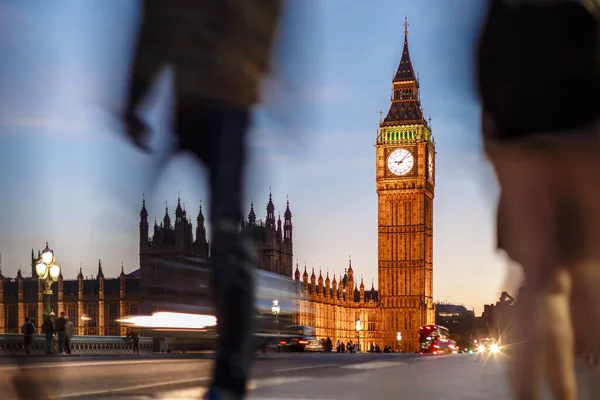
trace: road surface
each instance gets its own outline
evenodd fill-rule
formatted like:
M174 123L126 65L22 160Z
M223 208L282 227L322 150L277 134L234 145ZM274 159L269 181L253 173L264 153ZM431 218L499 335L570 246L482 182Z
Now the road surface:
M502 370L503 356L485 357L477 355L425 356L409 354L275 354L259 355L255 364L249 399L337 399L360 398L372 400L381 399L407 399L440 398L450 400L489 399L500 400L509 398ZM200 399L208 384L212 365L212 355L188 355L130 356L60 356L20 357L16 365L14 359L0 359L0 397L5 400L18 399L13 379L17 378L26 392L21 399L121 399L125 400L178 399Z

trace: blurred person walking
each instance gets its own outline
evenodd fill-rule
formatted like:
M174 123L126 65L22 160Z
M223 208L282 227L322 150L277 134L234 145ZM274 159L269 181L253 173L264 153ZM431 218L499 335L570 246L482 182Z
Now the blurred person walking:
M533 400L541 398L541 382L545 379L556 399L577 400L577 388L574 363L575 350L573 328L596 339L600 333L600 315L596 311L600 303L600 188L600 151L598 118L600 113L600 98L598 1L570 0L489 0L489 9L477 50L478 90L483 103L482 130L485 151L495 169L501 189L497 218L498 247L523 267L524 281L516 306L516 313L507 348L510 357L509 378L514 399ZM599 341L586 342L597 352ZM571 315L571 301L580 313ZM600 380L597 376L592 383L598 387ZM595 392L592 398L600 398L600 392Z
M127 136L140 148L148 150L148 129L135 112L163 66L170 63L174 69L175 115L174 130L178 143L178 151L191 153L208 168L211 193L210 220L213 231L211 247L211 261L214 266L212 276L212 291L217 315L219 340L213 380L206 399L240 399L245 396L254 350L252 336L255 258L250 244L244 242L239 232L242 215L243 171L246 159L246 137L250 122L250 109L259 102L258 93L261 79L268 71L272 49L282 5L280 0L145 0L143 4L143 19L130 78L129 96L123 117L127 126Z
M71 354L71 342L74 332L74 325L72 321L66 315L65 320L65 350L66 354Z

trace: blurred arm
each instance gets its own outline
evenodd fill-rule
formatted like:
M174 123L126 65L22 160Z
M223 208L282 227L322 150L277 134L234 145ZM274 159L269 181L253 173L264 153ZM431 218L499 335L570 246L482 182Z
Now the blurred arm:
M158 28L157 25L161 21L154 21L148 18L147 10L143 10L141 31L137 43L130 75L127 96L126 106L125 110L127 115L134 114L136 109L150 87L155 77L159 71L163 63L157 44L154 39L154 31Z

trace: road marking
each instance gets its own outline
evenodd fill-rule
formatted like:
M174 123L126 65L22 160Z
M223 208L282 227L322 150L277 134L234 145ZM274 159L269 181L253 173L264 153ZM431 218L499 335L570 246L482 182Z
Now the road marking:
M281 400L282 398L281 396L275 397L270 397L254 396L250 394L247 399L254 400ZM335 399L322 398L318 397L310 398L290 397L286 396L285 399L288 400L337 400Z
M386 368L393 367L405 364L405 362L399 361L377 361L373 362L357 364L354 364L342 366L341 368L349 369L364 370L368 370Z
M188 399L198 399L205 395L208 390L208 387L200 387L196 388L180 390L175 390L162 393L159 395L158 399L170 400L175 399L181 399L179 400Z
M211 380L208 376L203 378L198 378L182 380L170 381L166 383L158 383L138 385L114 389L106 390L99 390L95 391L74 393L63 395L58 395L55 399L83 398L82 397L103 395L133 391L136 391L174 385L197 384Z
M323 364L319 365L315 365L298 367L297 367L278 369L274 370L274 372L287 372L304 370L311 369L323 368L336 367L340 365L341 364Z
M421 360L422 360L441 359L454 356L451 354L444 354L442 355L426 355L419 357L417 358Z
M255 390L266 387L276 386L299 382L314 379L310 377L271 377L269 378L264 378L250 381L248 386L248 390Z
M46 362L39 364L22 365L16 364L10 366L0 367L0 371L22 370L27 369L36 369L57 368L68 367L72 368L77 367L93 367L100 366L121 365L136 364L169 363L198 363L198 361L211 362L211 360L195 359L181 360L183 359L164 359L160 360L137 360L115 361L100 361L78 362L62 362L58 363L50 362Z

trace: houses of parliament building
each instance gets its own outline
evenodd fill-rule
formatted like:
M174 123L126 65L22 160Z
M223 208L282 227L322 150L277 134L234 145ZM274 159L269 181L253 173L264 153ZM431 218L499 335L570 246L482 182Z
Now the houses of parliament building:
M405 24L403 50L399 66L392 80L391 104L385 118L381 117L375 137L375 176L378 199L378 291L372 281L369 289L357 276L351 258L341 269L343 274L335 276L294 264L292 215L288 201L282 217L276 217L274 204L270 194L267 204L265 221L257 219L253 203L247 217L242 224L242 232L252 239L257 254L258 268L294 278L304 292L295 319L296 323L315 327L318 338L356 342L360 337L360 347L364 350L373 345L414 352L418 347L418 327L434 322L435 308L433 301L433 204L435 180L435 144L429 123L424 117L420 99L420 87L409 55L407 24ZM124 333L115 321L121 316L139 313L140 303L140 277L152 271L147 262L149 257L175 258L186 255L208 258L209 248L202 206L196 216L195 233L191 219L178 199L173 222L167 208L162 219L150 228L145 200L140 211L140 268L126 275L123 265L118 278L105 278L100 260L94 276L85 278L81 269L75 280L66 280L60 276L51 299L52 309L66 312L75 324L77 334L115 335ZM25 316L31 317L40 327L43 310L43 283L19 271L15 280L0 276L0 332L17 332ZM36 253L32 251L32 267L31 276L35 276ZM357 334L356 322L359 318L363 329ZM399 332L402 337L401 341L396 340Z

